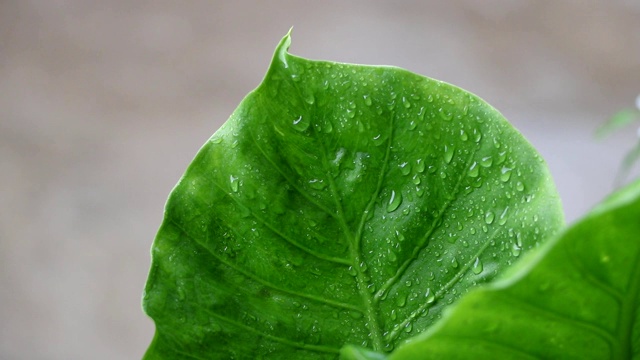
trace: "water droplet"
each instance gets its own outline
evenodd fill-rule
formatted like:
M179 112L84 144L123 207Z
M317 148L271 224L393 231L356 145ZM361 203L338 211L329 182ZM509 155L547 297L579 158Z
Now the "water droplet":
M303 131L307 130L310 124L310 123L309 119L302 116L299 116L299 117L293 120L292 124L295 130L302 132Z
M373 139L372 139L375 146L379 146L385 143L386 137L381 135L382 134L379 134L375 136L374 135Z
M426 99L427 102L430 103L434 101L432 100L434 100L432 95L430 94L429 94Z
M230 175L229 179L230 181L231 188L233 192L238 192L239 188L239 183L238 178L233 176L234 175Z
M406 295L399 295L396 299L396 305L399 307L404 307L406 304Z
M416 162L415 170L419 173L420 173L424 172L425 168L425 164L423 160L422 162L422 159L417 159Z
M314 104L315 100L313 93L309 92L305 92L304 94L303 92L303 97L306 103L310 105Z
M454 268L458 268L459 265L457 260L454 256L451 262L452 267Z
M512 246L512 254L514 257L518 257L520 254L522 249L518 245L514 243Z
M450 121L453 117L452 113L442 108L439 108L438 111L440 118L446 121Z
M367 106L371 106L372 105L372 101L370 97L367 95L362 96L364 97L364 101Z
M454 153L454 148L451 146L445 145L444 152L444 159L447 164L449 164L451 161L453 157Z
M479 143L482 138L482 134L479 130L475 129L473 130L474 142Z
M395 190L392 190L390 199L387 206L387 210L388 212L392 212L396 210L402 202L402 198L401 193L396 193Z
M332 123L329 121L328 120L325 124L324 128L324 132L327 133L331 133L333 129Z
M405 108L409 108L411 107L411 103L404 97L402 97L402 102Z
M387 255L388 260L392 262L396 262L397 260L397 256L395 252L389 249L388 252L388 257Z
M502 164L506 159L507 152L505 151L503 151L498 154L497 164Z
M412 180L415 185L419 185L421 183L421 179L419 175L418 174L414 174L413 178L412 179Z
M309 183L310 187L317 190L321 190L325 188L327 186L325 182L323 180L319 179L313 179L309 181Z
M522 182L518 181L516 184L516 189L519 191L523 191L524 189L524 184Z
M487 156L487 157L482 158L480 162L480 165L486 168L490 167L493 163L493 159L491 156Z
M351 265L348 269L348 273L352 276L356 276L357 274L357 273L356 269L352 266Z
M477 162L474 162L469 169L468 175L471 177L478 177L479 173L479 169L477 165Z
M495 216L493 212L492 211L488 211L485 215L485 223L488 224L488 225L493 223Z
M399 165L402 175L406 175L405 176L409 174L411 170L411 167L408 162L405 162Z
M411 332L413 327L411 322L407 323L407 324L404 329L405 332L409 333Z
M500 180L503 182L505 182L509 181L513 169L507 167L503 167L501 170Z
M501 214L499 218L499 225L503 225L506 223L507 219L507 213L509 209L509 207L506 207Z
M430 290L432 289L428 288L425 294L425 302L428 304L430 304L434 302L435 300L435 294Z
M460 137L462 141L466 141L468 140L468 136L466 132L462 129L460 131Z
M475 260L473 265L472 268L473 273L477 275L478 274L482 273L483 269L483 265L479 257L478 256Z

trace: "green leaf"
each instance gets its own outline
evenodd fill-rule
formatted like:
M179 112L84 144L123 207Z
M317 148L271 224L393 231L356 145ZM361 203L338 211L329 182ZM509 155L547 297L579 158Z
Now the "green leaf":
M147 353L147 358L325 359L337 357L343 344L354 344L380 351L391 351L396 344L429 327L447 306L473 286L487 281L562 225L561 206L546 166L531 145L494 109L475 96L456 87L397 68L343 64L299 58L288 53L289 35L281 41L263 83L246 97L225 124L204 145L168 199L164 221L152 248L152 263L143 301L144 309L156 322L156 336Z
M637 162L640 157L640 142L638 142L625 156L621 165L618 173L616 177L616 184L622 184L632 168Z
M597 129L596 133L596 137L603 138L609 135L613 132L622 128L634 122L640 121L640 110L638 109L630 108L621 110L616 113L605 123Z
M416 359L468 359L473 358L522 359L636 359L640 354L640 311L640 181L613 196L572 227L524 260L511 275L484 288L478 288L462 298L454 307L449 309L442 321L425 333L401 346L387 359L391 360Z

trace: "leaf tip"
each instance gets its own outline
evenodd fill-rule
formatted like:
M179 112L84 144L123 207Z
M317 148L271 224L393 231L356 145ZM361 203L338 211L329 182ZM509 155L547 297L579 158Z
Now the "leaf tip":
M291 34L293 29L293 25L282 39L276 48L276 52L275 57L283 64L284 68L288 68L288 63L286 58L291 42Z

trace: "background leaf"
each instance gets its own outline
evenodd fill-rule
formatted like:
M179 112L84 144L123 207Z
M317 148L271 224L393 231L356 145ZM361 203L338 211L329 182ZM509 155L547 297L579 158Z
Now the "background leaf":
M289 35L281 41L263 83L245 98L230 118L203 147L167 201L165 218L152 249L152 263L144 298L144 310L156 321L157 333L146 358L336 358L345 342L383 351L427 328L439 317L442 309L476 284L487 281L540 240L555 232L562 223L560 204L546 166L532 147L508 124L498 112L477 97L455 87L396 68L352 65L302 59L288 54Z
M526 359L636 359L640 352L639 316L640 294L640 181L612 196L586 217L525 261L510 277L470 293L451 309L442 321L428 332L413 339L390 356L389 360L416 359L466 359L475 358Z

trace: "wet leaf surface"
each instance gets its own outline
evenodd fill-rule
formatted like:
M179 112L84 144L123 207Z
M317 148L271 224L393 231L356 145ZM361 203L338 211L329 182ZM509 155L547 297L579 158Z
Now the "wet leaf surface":
M230 118L202 148L170 196L163 223L152 248L152 265L145 291L144 310L156 321L156 336L147 353L147 358L253 358L290 359L336 358L344 344L354 344L384 352L391 351L400 342L428 328L441 314L443 309L475 285L485 283L562 225L561 207L547 168L534 149L497 111L477 97L454 86L391 67L353 65L304 59L288 54L289 35L282 40L262 84L244 99Z

